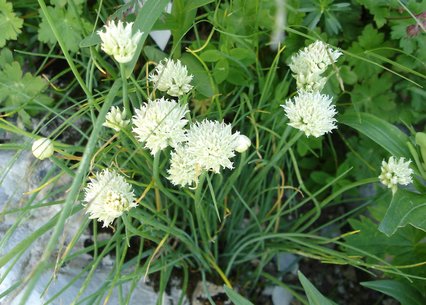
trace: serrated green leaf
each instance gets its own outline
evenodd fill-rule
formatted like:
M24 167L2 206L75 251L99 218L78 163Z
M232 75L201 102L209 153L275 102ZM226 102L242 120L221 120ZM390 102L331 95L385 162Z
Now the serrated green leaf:
M338 120L341 124L344 124L353 128L371 139L386 150L392 155L396 157L405 157L406 159L410 159L410 153L406 144L408 140L407 136L395 126L371 114L365 113L347 113L340 116Z
M6 2L6 0L0 0L0 48L4 46L7 40L16 40L19 33L20 35L23 22L22 18L17 17L13 10L13 7L11 3Z
M399 301L403 305L422 305L426 304L426 299L415 289L412 286L405 283L394 280L376 280L378 281L361 282L361 285L368 288L381 292L394 298Z
M11 64L7 64L0 72L0 104L3 106L7 106L12 108L16 108L24 104L34 101L45 104L49 104L53 101L51 98L40 93L47 87L46 81L42 78L33 76L29 73L23 74L20 66L18 62L12 62Z
M337 305L337 304L323 296L308 279L304 276L302 272L298 271L298 276L308 298L309 304L312 305Z
M126 77L130 77L133 71L144 43L149 33L157 20L161 15L164 11L167 4L168 4L169 0L148 0L139 12L133 26L133 31L135 32L138 30L144 33L143 34L138 44L137 50L135 51L135 55L131 61L125 65Z
M226 293L231 301L236 305L254 305L251 302L236 292L231 288L227 287L229 286L224 286L225 293Z
M77 52L79 49L79 45L85 31L89 31L91 27L89 23L80 16L72 8L65 9L58 7L54 7L48 6L47 8L49 15L51 15L52 19L56 24L58 31L65 37L64 42L67 49L71 52ZM42 42L51 44L55 44L57 41L51 29L46 17L41 9L39 11L42 21L39 26L38 39Z
M425 196L400 189L399 188L392 198L390 205L382 221L379 226L379 230L389 236L393 235L399 227L403 227L409 224L421 230L426 231L426 209L426 198Z
M0 55L0 68L2 68L7 64L8 64L12 63L13 59L13 57L12 53L9 49L5 48L1 50Z

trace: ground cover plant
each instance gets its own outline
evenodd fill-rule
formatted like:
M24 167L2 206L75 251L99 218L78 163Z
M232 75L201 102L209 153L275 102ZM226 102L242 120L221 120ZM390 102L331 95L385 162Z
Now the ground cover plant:
M113 294L118 293L117 304L129 304L140 282L150 277L161 299L174 285L183 291L173 304L184 304L200 281L206 304L223 304L207 290L208 282L223 287L223 294L234 304L274 304L264 293L266 286L281 286L293 296L292 304L384 304L394 299L402 304L426 304L426 129L425 83L426 1L305 0L172 0L122 1L0 0L0 106L1 152L14 152L3 168L1 182L5 181L22 155L31 158L31 170L44 169L31 189L3 200L1 214L5 224L0 243L0 301L25 305L46 272L50 277L41 294L44 304L59 304L71 285L79 285L69 304L107 304ZM81 257L91 257L71 282L50 298L44 298L59 273ZM13 284L6 280L21 257L41 240L44 247L28 270ZM89 288L106 257L113 260L110 272L94 292ZM37 223L26 237L10 246L15 235L25 223ZM279 266L282 255L293 254L299 270ZM153 30L171 37L160 42ZM331 280L324 270L336 268Z

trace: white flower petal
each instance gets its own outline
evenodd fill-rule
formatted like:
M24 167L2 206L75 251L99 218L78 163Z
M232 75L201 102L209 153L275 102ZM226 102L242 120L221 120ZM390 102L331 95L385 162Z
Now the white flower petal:
M380 182L389 188L391 188L393 193L395 193L397 189L397 184L403 185L407 185L412 183L412 177L413 171L410 167L411 160L405 161L405 158L401 158L397 159L395 157L391 156L387 162L383 160L382 163L380 177L379 175Z

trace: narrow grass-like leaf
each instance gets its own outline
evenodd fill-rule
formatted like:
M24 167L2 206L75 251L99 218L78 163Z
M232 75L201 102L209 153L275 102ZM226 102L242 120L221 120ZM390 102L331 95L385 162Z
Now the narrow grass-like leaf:
M236 305L254 305L250 301L243 297L232 289L227 286L224 286L224 289L230 300Z
M169 0L148 0L138 14L133 26L135 31L140 30L143 34L139 42L135 55L131 61L125 65L126 77L128 78L132 73L138 59L144 43L149 33L157 20L164 11L167 4L168 4Z
M386 150L395 157L404 157L408 159L410 158L410 153L407 146L408 136L403 133L403 132L393 125L371 114L365 113L350 113L339 116L338 122L339 122L355 129L371 139Z
M307 278L299 271L298 272L298 276L301 283L307 295L308 299L310 305L337 305L337 304L323 296Z
M421 295L413 286L405 283L394 280L376 280L378 281L361 282L361 285L368 288L381 292L394 298L399 301L403 305L421 305L426 304L426 298Z

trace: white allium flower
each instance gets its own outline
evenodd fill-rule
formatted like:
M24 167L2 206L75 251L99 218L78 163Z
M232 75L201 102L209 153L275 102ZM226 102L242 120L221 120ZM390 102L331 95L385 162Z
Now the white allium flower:
M123 120L126 116L125 110L121 111L118 107L114 106L113 106L107 114L103 126L114 129L117 132L129 125L130 121L131 120Z
M193 80L193 75L188 75L187 67L183 65L179 60L174 61L174 60L166 58L159 63L156 67L154 71L149 76L149 80L154 83L154 85L158 90L166 92L171 96L180 96L190 91L194 87L189 83Z
M42 160L48 158L52 156L54 152L54 148L53 144L51 140L46 138L41 138L37 140L32 144L32 152L34 156L38 159Z
M242 153L246 151L251 145L251 140L246 136L241 134L237 137L235 145L235 150L240 153Z
M240 132L232 133L231 125L215 121L203 120L205 121L195 123L187 132L187 149L188 154L193 156L197 165L199 165L201 170L212 171L216 173L219 173L221 167L232 169L233 165L229 159L235 156L234 150Z
M298 52L297 54L292 56L289 65L296 79L298 89L308 91L321 91L325 84L326 79L321 76L326 70L329 65L336 62L338 58L343 54L340 51L334 50L326 44L321 41L316 41Z
M410 167L411 159L405 162L405 158L401 158L397 159L391 155L387 163L384 159L382 162L381 169L381 173L379 177L381 183L391 189L394 194L397 190L397 184L406 185L412 183L412 177L413 171Z
M336 128L336 120L334 117L337 113L334 105L331 105L332 101L332 98L326 95L321 94L318 92L309 92L299 91L297 96L287 101L285 105L281 105L284 109L285 113L289 120L289 125L302 131L308 136L312 135L315 137L319 137L327 133Z
M126 63L132 60L133 57L143 33L138 30L135 34L132 35L132 22L128 23L123 23L120 19L117 24L113 21L108 21L104 27L105 29L105 33L101 30L97 31L97 33L100 37L102 41L101 47L104 52L109 55L114 57L117 62L122 63Z
M189 153L186 145L184 146L178 145L175 150L171 152L170 167L168 171L169 176L168 178L173 185L179 185L183 187L187 185L191 186L195 185L196 186L198 182L198 178L201 173L200 167L196 165L195 161L195 157Z
M183 106L172 100L162 98L155 100L150 100L139 109L136 110L136 114L133 118L133 131L140 142L145 143L145 148L150 149L152 155L153 155L169 146L175 147L181 142L185 140L185 132L183 128L187 124L187 120L183 118L188 111L187 105Z
M106 169L101 172L96 174L96 178L91 178L89 183L85 189L85 195L84 200L87 204L87 212L90 219L96 219L103 222L103 227L106 227L112 223L114 219L120 216L125 212L136 206L134 193L131 185L125 181L124 177L113 171Z

